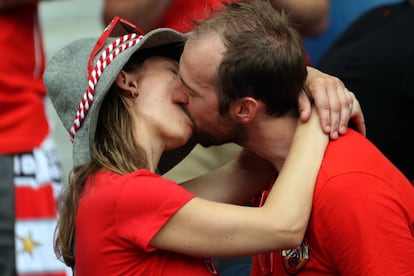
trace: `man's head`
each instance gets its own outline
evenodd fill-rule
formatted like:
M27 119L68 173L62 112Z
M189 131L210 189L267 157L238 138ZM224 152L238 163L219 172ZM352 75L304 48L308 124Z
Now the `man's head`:
M228 3L220 10L205 21L200 23L187 42L180 63L180 74L184 83L189 89L189 102L187 107L194 120L199 131L200 140L203 145L203 136L209 136L204 145L235 141L237 134L231 132L240 132L242 125L232 119L231 106L245 97L250 97L265 104L267 114L278 116L287 115L297 115L297 106L298 98L306 78L306 68L305 53L301 38L288 21L287 17L283 14L274 10L267 1L248 0L244 2Z

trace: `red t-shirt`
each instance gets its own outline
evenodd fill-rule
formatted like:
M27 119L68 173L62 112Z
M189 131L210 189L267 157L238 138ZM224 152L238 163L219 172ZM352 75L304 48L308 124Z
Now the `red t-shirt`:
M293 273L301 271L300 275L414 275L414 188L406 178L368 141L350 129L347 135L329 144L318 178L315 190L312 213L304 240L306 244L297 251L274 252L273 254L262 254L254 258L251 275L297 275L285 272L290 269ZM265 274L261 271L273 270L273 274Z
M45 65L45 60L38 18L37 4L26 4L8 8L0 9L0 51L1 55L0 72L0 154L9 154L30 151L41 143L47 135L49 128L45 112L44 99L46 92L42 79Z
M76 220L76 254L76 270L77 276L92 275L213 275L208 269L208 260L160 250L149 245L150 241L173 215L194 196L176 183L161 177L146 170L141 170L136 172L122 176L109 172L98 172L95 177L89 177L80 199Z

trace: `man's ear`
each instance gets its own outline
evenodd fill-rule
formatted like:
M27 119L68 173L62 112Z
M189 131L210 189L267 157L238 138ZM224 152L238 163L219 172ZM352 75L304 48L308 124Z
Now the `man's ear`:
M135 74L132 74L127 72L123 70L121 70L121 71L116 78L115 83L116 81L117 86L123 90L126 95L134 98L138 96L138 83Z
M242 123L246 123L251 121L255 116L259 106L259 104L257 100L253 98L249 97L245 97L241 99L240 99L235 103L232 106L232 111L236 119L240 121Z

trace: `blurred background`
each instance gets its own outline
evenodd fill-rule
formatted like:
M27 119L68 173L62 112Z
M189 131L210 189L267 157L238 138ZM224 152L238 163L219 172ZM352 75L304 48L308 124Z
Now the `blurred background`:
M43 33L43 37L47 58L51 58L58 50L70 42L79 38L88 37L99 36L104 27L101 18L101 11L103 0L60 0L56 1L40 1L40 15ZM53 107L49 104L49 109L54 126L54 133L58 154L62 162L64 172L67 177L72 165L72 145L69 139L69 135L63 127L57 116Z

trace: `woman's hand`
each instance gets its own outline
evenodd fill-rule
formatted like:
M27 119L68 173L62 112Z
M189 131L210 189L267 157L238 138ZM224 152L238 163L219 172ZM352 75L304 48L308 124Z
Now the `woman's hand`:
M305 83L305 90L307 97L304 95L300 97L299 104L300 117L303 122L309 119L313 102L319 116L323 131L330 135L330 139L336 139L340 135L345 134L347 129L349 120L353 123L355 129L365 136L366 132L364 117L359 103L354 94L347 89L341 80L333 76L324 73L312 67L308 67L308 76Z

